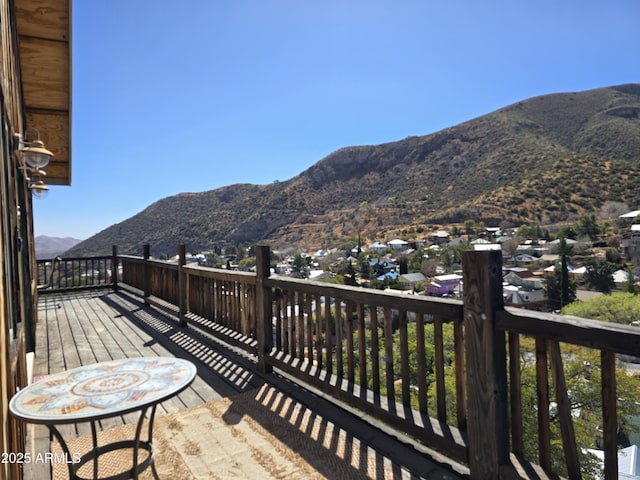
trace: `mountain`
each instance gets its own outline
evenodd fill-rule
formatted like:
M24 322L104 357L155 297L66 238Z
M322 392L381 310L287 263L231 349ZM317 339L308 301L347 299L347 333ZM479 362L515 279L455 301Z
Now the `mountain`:
M39 259L50 259L58 255L60 255L74 246L83 241L81 240L69 237L59 238L61 237L51 237L43 235L35 236L35 243L36 257Z
M138 214L95 235L73 248L70 253L77 255L110 253L112 244L118 244L121 253L140 253L144 242L151 245L152 255L175 253L177 244L186 243L188 251L204 250L229 243L266 241L280 248L291 246L307 249L340 244L347 238L384 239L392 236L405 236L428 230L439 224L464 222L469 219L495 225L509 226L532 222L545 225L575 220L584 213L596 212L607 202L622 202L635 207L640 204L640 191L637 187L640 169L640 84L628 84L580 92L551 94L525 100L480 117L432 134L379 145L347 147L334 152L291 179L266 185L237 184L199 193L185 193L159 200Z

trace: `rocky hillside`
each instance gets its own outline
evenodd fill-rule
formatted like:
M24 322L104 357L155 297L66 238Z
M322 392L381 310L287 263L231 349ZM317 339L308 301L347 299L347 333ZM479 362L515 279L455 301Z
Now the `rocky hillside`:
M152 254L174 253L178 243L186 243L189 251L209 249L214 245L264 240L280 248L295 245L302 249L330 246L357 235L370 239L426 231L436 224L462 222L471 219L489 224L507 226L530 222L549 224L572 220L587 212L595 212L607 201L623 202L635 208L640 204L640 191L637 186L640 170L640 84L629 84L575 93L561 93L530 98L470 121L432 134L374 146L348 147L338 150L289 180L266 185L238 184L200 193L188 193L162 199L127 220L108 228L73 248L71 253L76 255L109 253L112 244L118 244L122 253L140 253L142 243L152 244Z

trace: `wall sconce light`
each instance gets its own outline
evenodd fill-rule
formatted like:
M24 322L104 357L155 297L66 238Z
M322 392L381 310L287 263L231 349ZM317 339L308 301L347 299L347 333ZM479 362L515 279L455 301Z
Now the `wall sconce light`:
M40 199L44 198L48 195L49 189L46 185L41 179L30 184L29 187L35 196Z
M54 155L52 152L45 148L44 143L40 140L40 136L38 131L38 138L34 140L29 141L25 131L25 139L18 133L14 134L14 138L17 144L15 149L22 154L23 160L27 167L38 170L47 166Z

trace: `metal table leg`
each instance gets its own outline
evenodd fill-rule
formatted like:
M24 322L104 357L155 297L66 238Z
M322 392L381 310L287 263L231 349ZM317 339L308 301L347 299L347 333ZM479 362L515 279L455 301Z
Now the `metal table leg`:
M92 450L83 455L77 463L72 462L72 455L66 442L55 425L48 425L51 432L60 444L67 460L70 480L91 480L78 475L79 469L91 460L93 464L93 480L126 480L131 478L138 480L139 474L151 466L154 478L159 479L155 468L152 438L154 421L157 405L155 404L151 407L146 440L141 440L142 429L145 417L149 407L142 408L136 428L134 440L124 440L98 446L97 436L96 421L91 421ZM133 448L132 467L126 471L107 477L98 477L99 470L98 460L101 455L118 450ZM142 462L138 463L139 449L147 450L148 456Z

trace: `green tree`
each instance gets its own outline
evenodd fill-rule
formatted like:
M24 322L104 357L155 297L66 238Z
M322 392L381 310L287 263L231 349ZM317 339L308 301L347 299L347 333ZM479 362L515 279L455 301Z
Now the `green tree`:
M574 303L563 308L562 313L564 314L615 323L629 324L640 319L640 297L628 292L615 292L610 295L603 295L596 298L585 301Z
M586 271L584 275L585 281L589 287L597 291L607 294L611 292L615 288L615 284L613 274L617 269L617 265L602 259L588 259L585 263Z
M599 472L599 461L586 450L599 447L598 428L602 420L600 363L600 351L567 344L561 344L563 364L571 408L578 452L584 478L596 478ZM538 450L536 348L534 339L523 337L521 341L520 361L521 371L521 385L525 456L535 462L538 458ZM628 374L620 367L616 372L617 395L619 399L617 409L621 432L627 435L639 428L630 420L640 414L640 405L636 401L640 385L640 377ZM443 337L447 418L452 425L456 422L456 395L453 328L451 324L443 324ZM555 409L556 396L552 389L550 398L551 406L551 440L552 470L558 474L567 477L564 452L562 446L559 418ZM434 333L433 326L428 320L425 324L425 349L429 412L436 412L436 397L434 371L435 360ZM408 379L413 387L418 383L417 365L416 322L407 324L408 349L410 370ZM401 378L400 335L397 330L393 336L393 352L394 380ZM418 403L417 389L411 387L412 405L415 409ZM380 343L379 356L384 362L383 334L380 329L379 333ZM385 396L384 368L381 364L381 385ZM401 388L394 391L397 400L401 400ZM550 370L547 375L552 378Z
M345 266L344 270L342 273L344 280L345 285L358 286L355 270L351 261L349 261Z
M475 235L476 227L476 222L471 219L464 221L464 225L465 233L470 236Z
M441 260L443 265L447 271L453 270L461 265L462 259L462 253L463 251L471 249L471 245L466 242L461 242L456 245L450 245L445 247L440 251L439 256Z
M368 280L371 278L372 270L369 261L367 257L363 255L361 255L358 260L359 264L359 273L361 278Z
M598 238L599 233L600 234L601 230L597 222L595 214L586 214L581 217L575 225L575 231L578 236L584 236L588 237L592 241Z
M558 238L562 238L562 237L574 240L576 238L577 234L573 226L565 226L560 229L560 230L558 234Z
M599 351L561 343L564 372L571 405L572 417L582 472L584 478L597 478L599 468L598 461L585 450L599 447L597 427L602 421L600 361ZM521 385L523 420L526 457L534 460L538 458L537 425L537 414L535 345L532 339L523 339L521 343ZM559 419L552 403L551 416L551 458L553 471L562 476L567 477L564 454L562 447ZM625 399L640 387L640 379L627 374L623 369L617 369L616 374L617 392L618 398ZM636 403L620 400L617 409L621 427L627 430L631 429L629 420L640 413ZM551 392L551 403L556 401L554 392Z
M548 307L552 310L558 310L567 305L575 301L577 288L576 282L569 276L568 272L566 256L562 255L560 265L557 265L553 274L546 277L544 282L544 286L546 294Z
M292 268L294 275L299 278L308 278L310 270L310 257L304 256L300 253L297 253L294 257Z
M539 239L542 235L540 226L536 224L532 225L523 225L518 228L516 235L518 237L526 239L535 240Z

